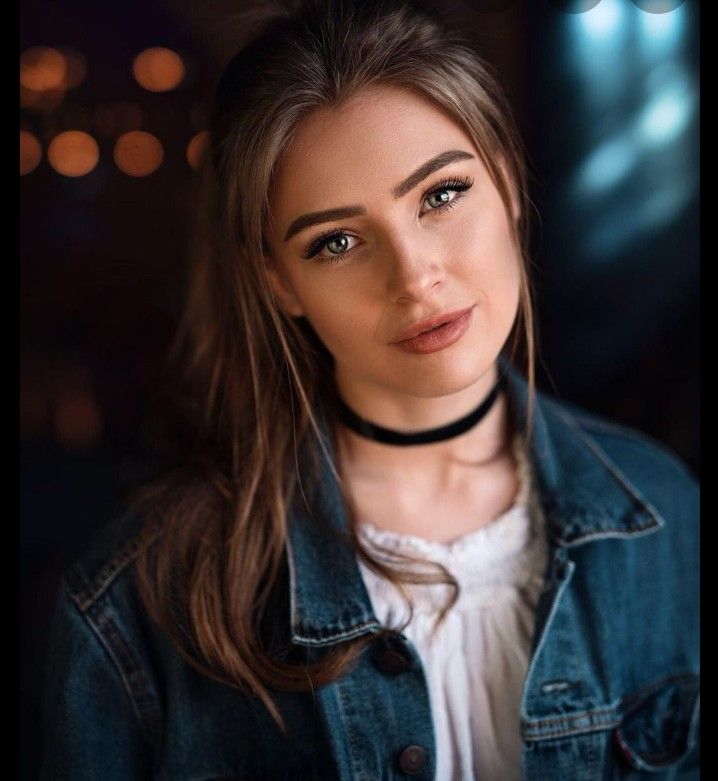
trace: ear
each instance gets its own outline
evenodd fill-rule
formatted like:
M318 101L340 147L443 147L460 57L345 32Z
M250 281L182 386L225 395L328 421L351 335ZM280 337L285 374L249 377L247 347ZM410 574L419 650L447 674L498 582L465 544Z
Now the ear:
M271 258L266 256L266 265L269 283L274 295L281 310L289 317L296 317L304 315L304 310L292 287L290 282L284 270Z

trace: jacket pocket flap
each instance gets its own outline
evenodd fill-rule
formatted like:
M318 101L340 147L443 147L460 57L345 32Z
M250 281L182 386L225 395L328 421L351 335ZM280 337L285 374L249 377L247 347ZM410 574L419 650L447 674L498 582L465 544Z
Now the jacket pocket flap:
M615 739L623 757L631 767L640 770L657 772L671 765L677 764L694 746L698 727L700 678L696 673L663 679L627 697L623 704L621 722L614 732Z

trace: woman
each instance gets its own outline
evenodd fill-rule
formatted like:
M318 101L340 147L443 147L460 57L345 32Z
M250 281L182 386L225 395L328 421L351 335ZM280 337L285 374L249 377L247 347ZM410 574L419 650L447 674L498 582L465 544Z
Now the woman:
M174 353L185 372L188 417L193 425L192 458L145 489L125 515L103 529L65 577L52 629L46 691L44 772L46 778L521 779L689 778L698 773L698 487L679 458L654 441L535 391L526 177L521 148L499 88L475 54L431 14L407 4L315 1L266 13L217 85L192 276ZM527 378L514 366L523 355Z

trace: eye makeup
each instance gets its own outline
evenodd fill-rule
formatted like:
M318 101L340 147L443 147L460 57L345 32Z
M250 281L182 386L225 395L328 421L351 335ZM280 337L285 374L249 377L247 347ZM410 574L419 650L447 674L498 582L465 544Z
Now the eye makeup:
M313 262L331 264L342 260L357 247L352 247L344 252L321 256L317 253L334 238L354 238L343 228L333 228L319 234L311 239L301 256L305 260L316 258ZM446 191L453 191L457 193L456 197L439 205L435 208L430 208L427 213L443 212L454 207L462 198L464 192L469 190L473 184L473 178L457 176L441 180L422 194L422 203L430 196Z

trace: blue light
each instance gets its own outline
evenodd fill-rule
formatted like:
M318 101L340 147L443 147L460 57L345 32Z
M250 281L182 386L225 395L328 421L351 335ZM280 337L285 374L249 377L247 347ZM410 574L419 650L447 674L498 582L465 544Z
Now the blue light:
M587 87L581 93L586 106L598 111L604 111L616 94L625 88L628 72L626 67L627 59L630 55L629 44L629 29L626 6L633 7L625 0L602 0L594 8L579 14L567 14L564 22L567 41L566 51L570 52L571 62L566 65Z
M636 162L636 152L635 145L625 136L614 139L602 145L591 153L580 169L577 180L577 188L588 194L595 194L614 186L630 173Z
M684 5L666 14L648 13L629 0L602 0L593 9L579 14L567 14L560 22L565 43L565 67L582 119L575 149L580 155L578 167L569 173L562 195L586 228L581 241L588 261L599 262L619 258L628 248L674 221L692 200L698 188L697 179L683 175L691 145L689 136L695 124L699 101L697 80L687 69L686 36L693 21Z
M623 6L620 0L604 0L590 10L575 16L577 27L588 38L596 40L616 37L623 22Z
M697 190L697 183L693 177L686 176L678 178L653 193L643 201L620 200L605 210L594 222L584 243L584 256L586 261L605 264L615 259L620 260L627 246L642 239L656 229L667 226L680 215L683 209L687 206Z
M692 89L687 88L679 81L674 81L661 89L650 101L639 116L637 124L638 133L642 142L654 146L665 145L677 139L689 124L694 109L695 99Z
M677 216L695 192L695 183L690 181L689 177L677 177L671 184L653 192L639 207L637 215L637 227L644 231L667 224Z
M685 27L685 6L681 6L672 11L660 14L638 11L635 18L638 30L640 44L647 57L658 57L675 51L682 39Z

